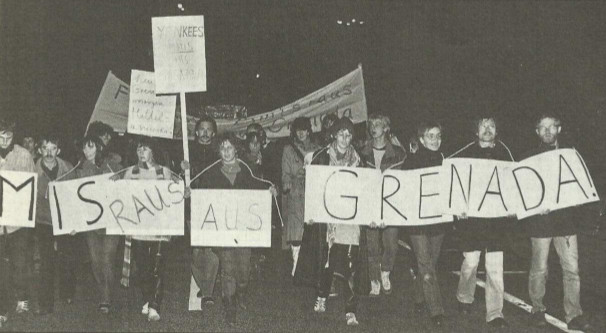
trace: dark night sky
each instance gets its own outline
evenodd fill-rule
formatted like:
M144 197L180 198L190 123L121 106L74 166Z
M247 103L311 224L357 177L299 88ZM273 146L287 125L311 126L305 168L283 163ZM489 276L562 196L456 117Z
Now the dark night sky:
M69 135L82 135L108 70L128 83L131 69L153 70L151 51L151 16L205 15L208 92L188 95L188 107L205 104L245 104L252 113L269 111L305 95L349 72L362 62L369 112L381 112L391 116L395 131L407 138L418 120L428 116L441 120L446 127L445 145L447 150L471 138L470 116L486 110L494 111L502 120L500 130L503 140L519 152L536 140L533 130L535 117L542 111L555 110L563 116L565 129L593 166L606 154L603 125L606 115L606 2L465 2L327 1L24 1L0 0L0 112L19 115L21 129L37 131L50 125ZM348 21L363 20L363 25L338 25L337 20ZM178 10L177 3L182 3L185 11Z

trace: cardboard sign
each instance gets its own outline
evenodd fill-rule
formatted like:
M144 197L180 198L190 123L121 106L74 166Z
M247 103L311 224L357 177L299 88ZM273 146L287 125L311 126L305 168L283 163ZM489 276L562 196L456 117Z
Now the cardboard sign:
M443 209L442 174L443 168L439 166L427 168L403 171L399 170L387 170L383 173L379 190L380 197L379 220L386 225L405 226L420 226L453 221L453 215L445 214Z
M73 231L80 232L103 229L108 225L113 222L113 218L107 209L110 195L112 195L110 187L111 181L109 179L113 174L103 174L103 175L81 178L73 180L54 182L49 182L49 201L51 212L53 227L53 235L60 235L69 234Z
M1 170L0 173L0 225L5 226L22 227L35 228L36 199L37 183L37 173L10 171Z
M129 85L118 78L110 71L107 76L96 103L87 127L87 132L91 122L99 121L108 124L115 130L121 133L126 132L127 123L129 108Z
M442 190L442 199L446 201L443 206L444 212L453 215L461 215L465 214L470 217L492 218L516 215L518 207L515 197L515 185L511 171L517 163L504 161L467 158L452 158L443 161Z
M110 201L106 210L110 213L112 220L107 226L107 234L126 235L147 235L151 236L170 235L184 235L184 183L181 181L177 183L169 180L119 180L108 184L106 191L110 192Z
M163 94L206 91L206 69L205 46L204 16L176 16L172 17L152 17L152 31L154 62L154 69L156 80L156 93Z
M376 214L380 199L378 195L377 186L380 182L380 173L373 169L311 165L306 167L305 213L304 220L322 223L352 224L367 225L372 221L379 221Z
M271 247L271 193L266 190L191 190L191 246L226 247Z
M155 77L153 72L149 72L136 70L132 70L131 75L131 79L129 101L128 128L129 133L144 135L154 137L159 137L172 139L174 124L176 104L176 96L156 96L155 91Z
M559 149L540 154L526 159L518 163L512 171L515 182L515 189L519 205L518 218L522 219L534 215L541 214L547 210L551 211L592 202L599 201L597 190L584 161L578 152L573 149Z

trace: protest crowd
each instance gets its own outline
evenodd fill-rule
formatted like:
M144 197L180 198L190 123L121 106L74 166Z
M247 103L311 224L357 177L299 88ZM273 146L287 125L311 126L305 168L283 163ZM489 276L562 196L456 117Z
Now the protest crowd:
M229 132L218 133L216 120L207 116L197 121L189 159L175 160L156 138L127 134L128 143L122 151L112 144L117 133L101 121L90 124L87 135L78 142L74 156L60 154L68 145L55 134L41 134L28 152L26 137L23 146L17 143L14 121L0 119L0 170L37 173L36 217L34 228L2 226L0 256L5 259L0 287L0 324L6 325L11 316L34 310L39 315L52 315L55 301L71 303L76 295L75 262L84 260L90 264L96 282L99 316L112 313L111 287L118 282L128 287L131 274L142 295L141 313L150 321L162 320L163 288L167 274L165 253L175 235L157 230L117 234L108 228L79 232L72 230L56 235L57 222L52 216L48 190L55 191L51 184L106 175L111 182L165 180L178 185L186 171L191 171L192 181L174 199L162 197L158 189L159 205L147 194L153 209L139 201L137 216L148 218L154 215L152 211L178 202L187 203L186 224L194 228L195 220L203 220L203 229L209 221L208 211L196 209L195 193L200 189L236 191L269 189L273 210L270 234L280 232L281 246L292 258L291 276L294 283L315 288L315 299L308 304L316 312L326 312L329 295L338 289L346 299L344 314L346 325L358 325L356 309L364 304L361 299L396 292L390 284L390 271L406 267L394 267L400 238L411 244L417 266L411 267L416 274L414 308L419 315L426 313L438 328L445 320L442 297L456 297L461 314L472 311L478 265L483 254L486 268L486 322L491 326L505 328L508 324L503 314L503 252L508 251L507 234L517 227L515 215L487 217L456 215L451 222L396 226L377 219L368 220L366 224L329 223L306 218L306 170L316 165L385 171L416 170L441 166L446 161L459 158L505 161L516 161L506 144L499 139L496 119L490 115L479 117L472 122L477 139L447 156L441 151L442 125L432 120L419 122L414 140L406 149L390 131L394 125L384 114L372 113L366 123L366 137L356 142L354 124L348 117L327 116L320 133L312 133L310 118L297 117L290 126L291 136L275 143L268 140L264 128L255 123L249 125L243 139ZM540 327L546 325L543 298L546 292L547 263L550 243L554 244L563 272L565 318L569 329L587 330L592 327L581 309L578 262L576 209L584 209L578 206L551 211L545 210L530 217L527 223L532 252L528 291L532 304L532 322ZM236 325L238 309L246 309L251 277L268 257L263 247L198 246L191 246L192 257L191 269L201 307L214 304L215 281L219 281L226 323ZM463 239L461 273L456 295L444 294L440 289L436 270L442 242L453 234ZM543 114L536 122L537 144L532 144L520 159L571 147L559 137L563 125L556 114ZM38 254L41 279L33 279L34 248ZM117 275L113 263L117 255L124 258L122 273ZM36 296L28 294L28 285L37 281ZM55 279L58 279L59 299L55 300ZM84 243L88 253L78 253ZM218 216L223 213L217 208L211 212ZM393 207L393 201L383 200Z
M453 299L461 316L479 311L474 305L480 262L485 270L485 326L499 330L510 326L503 310L505 297L504 256L514 249L511 236L521 234L530 246L527 296L531 300L530 326L548 326L546 301L548 264L551 243L555 248L562 271L564 321L569 330L591 330L592 323L581 307L579 263L579 211L604 206L582 156L563 135L563 116L544 112L528 129L537 135L520 154L510 150L495 111L468 118L469 128L449 128L451 132L469 133L473 140L448 152L443 149L443 124L429 116L416 123L411 140L400 140L396 135L404 125L391 120L387 112L367 111L361 67L329 85L279 109L264 114L228 119L203 113L187 118L185 92L206 92L205 66L181 69L176 75L171 61L188 66L199 59L203 28L193 15L179 18L193 21L187 29L178 29L166 18L152 18L154 56L177 54L182 63L169 56L155 61L155 73L132 70L130 88L110 73L84 135L67 139L58 127L32 135L33 130L0 113L0 327L9 327L12 318L30 312L40 316L58 315L57 303L73 304L82 288L76 273L84 265L94 278L94 299L86 300L99 317L111 316L116 308L115 286L137 289L137 310L145 321L156 322L165 318L167 283L184 285L169 268L175 257L190 257L190 298L181 300L191 311L222 306L224 323L235 328L251 307L250 296L261 273L279 262L269 251L278 247L290 266L280 278L309 289L308 309L318 316L332 306L331 295L344 299L338 320L345 328L368 320L361 311L369 299L403 292L394 282L395 271L411 271L414 298L405 305L436 328L447 326L447 299ZM438 266L445 242L456 238L461 261L456 291L441 288ZM125 107L117 122L106 121L118 112L102 102L105 95L113 102L123 99ZM186 239L188 254L170 251L178 239ZM412 264L403 268L396 259L400 255L410 256ZM179 52L156 52L160 47L177 48ZM175 116L180 110L181 133Z

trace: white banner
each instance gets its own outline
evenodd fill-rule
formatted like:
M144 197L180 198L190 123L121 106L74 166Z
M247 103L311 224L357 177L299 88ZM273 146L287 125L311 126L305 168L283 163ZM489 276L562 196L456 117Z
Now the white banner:
M321 127L321 120L328 114L336 114L339 118L348 117L355 123L367 121L367 110L362 69L359 65L358 68L326 86L308 95L278 109L268 112L236 120L216 120L220 131L244 132L250 123L257 123L263 125L269 138L284 137L289 135L289 125L298 117L307 117L311 119L313 132L318 132Z
M112 215L107 209L109 198L112 193L109 186L112 181L108 180L113 174L103 174L103 175L81 178L73 180L54 182L49 183L49 201L51 212L53 227L53 235L60 235L69 234L73 231L80 232L102 229L114 222Z
M515 182L519 209L518 218L522 218L543 213L547 210L555 210L592 202L599 201L597 190L584 161L575 149L560 149L543 153L526 159L518 163L516 167L512 170Z
M453 158L443 160L442 187L444 212L453 215L461 215L465 214L470 217L493 218L515 215L518 209L514 182L511 171L517 163L495 160L464 158Z
M224 247L271 247L271 193L267 190L191 190L191 246Z
M386 225L405 226L420 226L453 221L453 216L449 214L444 214L441 187L443 168L440 166L435 167L403 171L399 170L387 170L383 173L381 183L378 189L380 202L379 215L380 221Z
M115 130L121 133L126 132L129 108L129 85L119 79L110 71L107 76L96 103L87 127L87 132L91 122L99 121L108 124Z
M111 193L110 202L107 207L113 218L107 227L107 234L128 235L147 235L152 236L169 235L184 236L184 182L175 182L168 180L119 180L109 183L105 190Z
M149 72L136 70L132 70L129 101L128 128L129 133L172 139L174 124L176 105L176 96L156 96L155 91L155 77L153 72Z
M175 16L173 17L152 17L152 31L154 62L154 70L156 78L156 92L160 94L173 93L206 91L206 69L205 46L204 16Z
M2 170L0 173L0 225L7 226L22 227L35 228L36 199L37 183L37 173L10 171Z
M311 221L325 223L354 224L367 225L373 220L378 222L377 208L380 200L377 184L380 184L380 174L376 169L310 165L306 167L305 208L304 221Z

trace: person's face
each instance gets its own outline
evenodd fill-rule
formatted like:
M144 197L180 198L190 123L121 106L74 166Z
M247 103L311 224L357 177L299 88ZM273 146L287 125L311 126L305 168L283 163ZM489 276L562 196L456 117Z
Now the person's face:
M86 160L94 162L95 156L96 158L97 149L95 144L91 142L89 142L85 144L83 148L83 153L86 159Z
M232 163L235 161L236 157L236 150L232 143L228 141L224 141L220 146L220 153L223 163Z
M104 146L107 146L111 140L112 138L111 134L107 133L104 134L99 137Z
M149 147L145 146L139 146L136 151L139 163L151 163L153 160L153 153L151 149Z
M210 144L212 139L215 135L214 127L213 127L212 123L208 122L201 122L196 131L197 139L198 137L198 142L202 144Z
M342 151L346 150L350 145L352 140L353 134L348 131L350 130L346 129L343 129L338 131L336 137L337 143L337 147Z
M24 137L23 140L23 147L27 149L28 151L33 152L35 148L35 142L33 138L31 137Z
M479 122L478 127L477 135L480 141L490 143L494 142L496 138L497 131L495 121L492 119L484 119Z
M536 132L540 138L543 143L550 145L555 144L559 135L561 131L561 127L556 121L556 119L552 118L543 118L540 122L537 127Z
M2 131L4 132L0 132L0 148L2 149L6 149L11 145L13 138L13 132L11 131Z
M307 130L299 130L301 129L297 130L295 134L296 134L297 139L301 142L306 142L309 137L309 131Z
M47 164L54 164L56 160L57 156L60 152L60 150L56 144L52 142L47 141L43 141L39 149L39 153L40 153L44 163Z
M389 127L386 126L383 121L379 120L374 120L369 122L369 133L372 138L375 139L383 137L388 131Z
M440 128L436 127L430 129L428 129L420 139L421 144L426 148L429 150L434 151L438 151L441 145L441 132Z
M257 137L254 137L249 143L249 149L252 154L256 154L260 152L261 146L259 140L258 141Z

